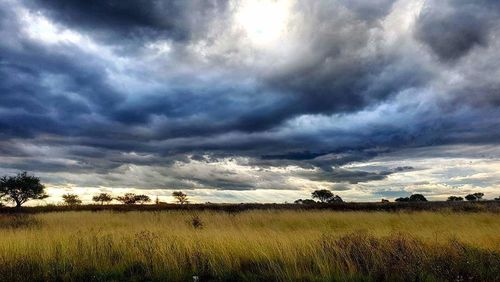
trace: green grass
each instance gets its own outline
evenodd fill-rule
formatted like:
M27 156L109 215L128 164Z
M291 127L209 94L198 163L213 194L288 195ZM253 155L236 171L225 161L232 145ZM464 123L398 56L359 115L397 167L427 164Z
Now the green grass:
M0 215L0 281L7 281L101 281L116 280L191 281L193 275L200 276L202 281L212 280L311 281L372 281L388 280L401 281L440 281L445 280L500 281L500 222L498 213L406 212L396 213L374 212L290 211L267 211L262 210L237 213L202 211L119 212L79 212L47 213L19 216ZM201 220L204 228L194 228L191 221L196 214Z

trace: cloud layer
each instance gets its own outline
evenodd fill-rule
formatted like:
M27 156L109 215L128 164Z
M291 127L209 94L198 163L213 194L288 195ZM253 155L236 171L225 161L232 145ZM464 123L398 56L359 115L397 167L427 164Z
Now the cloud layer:
M469 147L485 151L483 156L463 156L474 160L498 157L488 147L498 145L500 138L500 69L497 63L500 59L500 5L495 1L404 1L382 0L373 1L231 0L146 1L8 0L0 3L0 119L0 171L4 173L27 170L39 173L50 186L86 189L147 189L158 191L189 189L201 193L200 200L211 199L208 195L225 195L215 199L233 201L248 199L258 201L270 191L287 191L290 197L304 195L317 188L339 189L347 198L367 200L380 198L382 189L412 192L418 183L400 183L399 177L429 171L427 164L420 166L406 152L427 152L423 159L431 159L444 148L453 148L439 159L454 158ZM453 185L494 191L500 187L490 175L482 182L462 171ZM447 180L425 176L430 192L440 191ZM386 156L403 161L394 164L366 165ZM257 196L243 196L237 191L246 191ZM382 183L390 188L372 188Z

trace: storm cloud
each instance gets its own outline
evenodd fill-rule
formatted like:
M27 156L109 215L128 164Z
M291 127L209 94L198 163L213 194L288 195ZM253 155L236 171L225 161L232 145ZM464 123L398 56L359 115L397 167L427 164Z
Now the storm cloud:
M445 158L459 154L459 147L499 145L500 137L500 51L500 5L494 1L398 1L394 0L360 1L329 0L321 1L289 0L267 1L228 0L196 1L116 1L8 0L0 3L0 107L0 173L28 170L40 174L52 187L99 187L141 189L185 189L215 191L249 191L276 190L306 193L315 188L337 189L354 199L370 199L367 195L359 196L365 185L398 179L398 175L416 174L428 167L414 166L415 157L407 156L408 161L382 165L361 166L388 155L404 161L407 150L429 149L426 158L433 158L436 148L453 147ZM383 194L370 190L370 196L376 198ZM467 178L462 178L460 185L468 185Z

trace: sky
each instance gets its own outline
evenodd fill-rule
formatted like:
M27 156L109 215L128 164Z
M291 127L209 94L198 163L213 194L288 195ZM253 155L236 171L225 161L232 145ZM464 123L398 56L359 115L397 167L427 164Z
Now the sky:
M195 202L292 202L299 198L308 198L314 189L329 189L347 201L377 201L420 193L432 200L445 200L448 196L482 192L486 198L500 197L500 2L496 0L184 0L123 1L119 0L1 0L0 8L0 175L11 175L25 170L40 177L51 196L44 203L60 202L62 193L77 193L86 202L96 193L107 192L117 195L129 192L145 194L170 202L172 190L183 190Z

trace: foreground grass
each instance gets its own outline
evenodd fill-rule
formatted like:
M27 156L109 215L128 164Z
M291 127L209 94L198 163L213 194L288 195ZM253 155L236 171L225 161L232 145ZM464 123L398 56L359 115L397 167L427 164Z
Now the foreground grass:
M498 213L413 212L409 213L308 211L250 211L239 213L200 211L164 211L160 212L82 212L44 213L19 217L4 215L0 217L0 281L80 280L84 281L123 280L191 281L194 274L203 280L322 281L378 281L382 280L429 281L500 281L500 222ZM202 223L201 228L195 228L192 221L196 216Z

